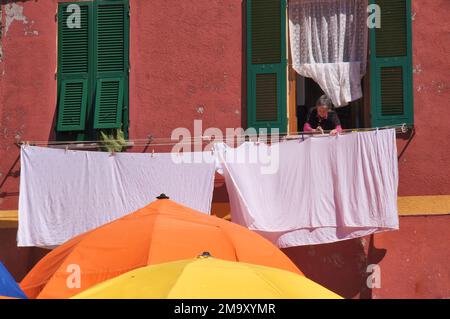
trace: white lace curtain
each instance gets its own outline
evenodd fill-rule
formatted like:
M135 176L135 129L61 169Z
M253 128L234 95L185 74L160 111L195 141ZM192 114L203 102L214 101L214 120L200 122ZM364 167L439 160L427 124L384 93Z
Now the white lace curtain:
M294 70L302 76L311 78L319 84L322 89L332 100L336 107L344 106L353 101L362 97L361 80L366 72L368 31L367 24L367 12L368 0L289 0L289 21L290 43Z

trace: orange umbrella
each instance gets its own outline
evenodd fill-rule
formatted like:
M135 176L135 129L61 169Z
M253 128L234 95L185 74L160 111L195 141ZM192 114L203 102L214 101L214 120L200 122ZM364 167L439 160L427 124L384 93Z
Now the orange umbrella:
M67 298L75 295L96 284L143 266L193 258L206 250L217 258L233 261L238 261L278 268L301 274L297 267L274 245L259 235L243 227L215 217L206 215L166 199L160 199L133 213L96 229L76 237L55 249L42 259L23 280L20 285L29 298Z

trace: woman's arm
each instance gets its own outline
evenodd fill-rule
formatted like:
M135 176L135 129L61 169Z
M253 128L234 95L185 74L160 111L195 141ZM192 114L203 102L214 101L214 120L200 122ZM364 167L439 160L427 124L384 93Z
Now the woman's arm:
M329 134L333 136L336 135L342 132L343 130L342 126L341 125L340 120L336 112L334 111L330 114L332 114L331 119L330 119L333 123L335 127Z
M335 129L330 132L331 137L332 136L336 136L336 135L341 133L343 131L341 125L337 125Z
M314 130L308 122L307 121L304 125L304 129L303 127L304 132L310 132L314 131Z
M316 130L312 127L310 122L312 121L313 125L315 125L314 122L315 124L314 120L317 115L316 110L315 108L311 108L308 112L308 114L303 129L304 132L315 132Z

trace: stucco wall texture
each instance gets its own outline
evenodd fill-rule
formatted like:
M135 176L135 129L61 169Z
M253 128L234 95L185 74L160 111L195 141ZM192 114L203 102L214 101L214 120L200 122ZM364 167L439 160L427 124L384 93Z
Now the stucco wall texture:
M130 82L131 98L131 137L144 138L149 134L158 137L170 137L172 130L178 127L183 127L193 130L193 119L203 120L203 128L217 127L223 130L228 127L241 127L242 92L242 12L240 0L152 1L135 1L131 0L131 78Z
M244 3L240 0L130 0L131 7L130 30L130 139L144 139L150 134L156 137L169 137L173 129L180 127L192 128L194 119L203 119L203 127L233 128L245 126L245 52ZM13 165L20 151L13 143L17 140L44 141L53 140L56 109L57 25L55 18L58 0L2 1L2 21L0 75L0 182L10 173L0 191L0 210L17 209L19 164ZM288 254L302 269L316 280L348 297L354 297L359 294L363 297L450 297L448 266L450 259L448 252L441 244L448 242L449 216L400 218L402 229L398 232L375 235L373 239L376 247L387 251L380 259L383 273L383 288L369 293L363 286L364 266L371 255L367 244L370 238L314 247L314 252L308 247L289 250ZM450 195L450 113L447 108L450 98L450 0L413 0L413 45L415 134L410 141L399 139L398 145L401 155L399 195ZM14 244L15 230L1 230L0 256L19 280L44 252L31 249L17 249ZM332 263L346 266L351 280L346 284L337 277L328 280L330 267Z
M400 175L399 193L404 196L415 195L450 195L450 113L448 107L450 100L450 2L446 0L413 0L413 56L414 78L414 110L416 134L409 145L399 163ZM405 145L406 141L399 141L399 151Z

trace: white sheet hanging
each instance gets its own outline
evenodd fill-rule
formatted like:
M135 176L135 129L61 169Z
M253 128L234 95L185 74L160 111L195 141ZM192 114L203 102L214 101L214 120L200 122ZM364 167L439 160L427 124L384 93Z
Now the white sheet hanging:
M221 157L227 189L229 194L233 221L258 232L280 247L286 247L327 243L359 237L382 231L398 229L397 198L398 174L395 130L382 130L378 132L353 133L335 137L312 137L300 142L296 141L285 142L275 145L278 149L262 144L246 143L235 149L227 146L218 147L217 152ZM272 163L256 161L236 161L236 158L261 158L261 154L271 154ZM273 174L268 173L267 167L278 168Z
M289 0L289 24L290 44L294 70L302 76L312 78L332 100L336 107L344 106L353 101L362 97L361 80L366 72L368 35L367 20L367 0Z
M162 154L118 153L114 155L102 152L69 151L29 146L23 146L21 152L21 176L20 185L18 247L32 246L49 247L59 245L79 234L88 231L132 212L152 202L158 194L165 193L173 200L189 207L206 213L210 212L214 183L215 161L211 158L198 163L175 163L172 159L173 154L167 153ZM191 158L193 153L183 153L182 157ZM203 157L212 157L210 152L201 153Z

